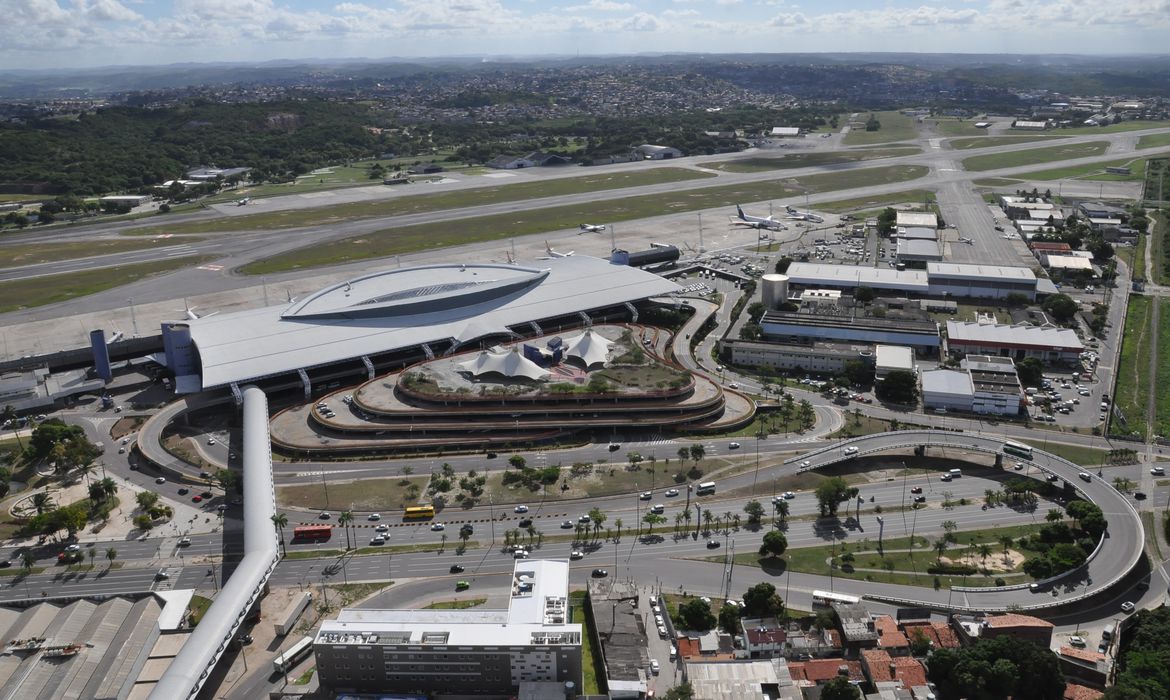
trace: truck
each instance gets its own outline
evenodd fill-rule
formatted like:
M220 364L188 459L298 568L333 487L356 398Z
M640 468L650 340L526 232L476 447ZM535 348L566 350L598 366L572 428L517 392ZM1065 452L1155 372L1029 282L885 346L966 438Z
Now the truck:
M284 636L293 630L304 611L312 601L312 593L307 591L294 598L282 612L278 615L274 624L274 631L277 636Z

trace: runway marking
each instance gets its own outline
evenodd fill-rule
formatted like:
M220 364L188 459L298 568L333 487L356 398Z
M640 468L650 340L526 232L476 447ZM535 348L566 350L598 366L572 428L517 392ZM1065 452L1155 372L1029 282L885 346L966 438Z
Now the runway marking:
M211 264L207 264L196 267L196 269L216 272L220 271L225 267L222 265Z

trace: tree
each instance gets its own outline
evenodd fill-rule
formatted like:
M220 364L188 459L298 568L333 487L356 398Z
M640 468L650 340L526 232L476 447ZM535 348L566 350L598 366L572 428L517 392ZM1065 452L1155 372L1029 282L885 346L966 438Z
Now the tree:
M784 612L784 602L779 596L773 584L767 582L763 582L749 588L743 595L744 611L749 617L778 617Z
M599 532L607 519L607 515L598 508L595 507L588 512L590 518L595 537Z
M141 510L148 511L152 509L159 501L159 496L157 493L146 491L141 491L136 494L135 499Z
M718 622L719 628L729 634L733 635L738 634L739 628L739 623L741 616L741 612L739 607L726 601L720 609L718 617Z
M214 474L214 479L219 486L227 493L232 491L238 480L236 473L227 468L220 468Z
M1021 384L1026 387L1039 387L1042 385L1043 373L1043 366L1039 359L1032 357L1028 357L1021 360L1016 363L1017 371Z
M348 510L341 513L338 518L338 524L342 526L345 530L346 536L346 549L348 550L352 548L350 534L350 526L354 521L354 514Z
M839 675L831 679L822 686L820 696L821 700L857 700L861 697L860 692L857 687L849 681L848 677Z
M787 500L780 499L780 500L773 500L773 507L775 516L781 523L785 522L790 512L790 507Z
M748 522L751 524L758 524L760 523L765 512L765 510L758 500L752 499L742 508L748 517Z
M92 570L94 567L94 562L97 555L97 551L95 547L90 547L86 553L89 560L89 568Z
M666 518L663 516L652 512L648 512L643 516L642 521L649 525L648 534L653 534L654 525L666 522Z
M1079 308L1078 303L1066 294L1057 294L1047 297L1041 304L1041 308L1058 322L1063 323L1070 321L1075 315Z
M270 517L279 536L282 552L285 551L285 543L284 528L288 523L288 519L285 514L277 512Z
M693 598L679 606L678 616L683 627L688 630L705 632L713 628L717 622L716 617L712 612L708 603L699 598Z
M827 516L836 515L840 503L847 498L849 487L842 477L831 477L822 481L817 487L815 491L821 516Z
M904 404L916 404L918 396L917 376L911 371L905 370L892 370L877 384L876 393L881 399L895 403Z
M764 536L759 551L760 556L770 556L774 558L783 555L786 550L788 545L786 537L783 532L776 530L769 530Z
M526 465L526 461L525 458L519 455L513 455L508 459L509 465L517 469L524 469Z
M116 558L118 553L116 548L110 547L105 550L105 557L108 562L107 569L111 569L114 562Z
M616 538L620 539L621 535L621 531L623 526L623 521L620 517L614 520L614 526L616 530Z
M946 700L956 698L970 698L974 700L990 700L994 698L1013 697L1041 700L1058 700L1063 697L1065 685L1057 657L1049 649L1032 644L1021 644L1009 636L978 640L974 645L960 649L936 649L931 653L928 678L938 686L940 697Z
M32 504L38 515L40 515L55 508L51 495L46 492L39 492L33 495Z
M690 683L684 683L668 690L662 697L666 700L693 700L693 689Z
M690 455L692 460L697 463L703 459L705 455L705 449L703 445L698 443L693 443L689 448Z
M815 421L815 412L811 403L806 399L802 399L799 404L798 410L800 423L805 429L812 427Z
M855 300L860 303L867 303L871 302L876 298L876 294L874 290L867 286L860 286L855 289L854 296Z
M926 656L931 650L932 642L922 629L915 627L909 636L910 650L912 655L918 657Z
M23 568L26 575L30 574L36 562L36 557L30 549L26 549L20 554L22 568Z

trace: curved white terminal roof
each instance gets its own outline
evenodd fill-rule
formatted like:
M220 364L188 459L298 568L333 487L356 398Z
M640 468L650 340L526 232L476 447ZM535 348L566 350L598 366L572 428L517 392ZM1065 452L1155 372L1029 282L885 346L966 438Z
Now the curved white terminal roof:
M546 379L550 373L522 355L516 346L509 351L501 353L479 352L474 359L460 363L460 367L477 377L482 375L495 373L508 377L522 377L536 381Z
M591 329L587 329L583 334L570 339L566 340L566 355L581 360L587 368L591 367L597 364L604 364L612 344L609 340L596 333Z
M190 333L201 363L201 389L214 388L431 343L454 340L461 345L496 333L507 333L510 326L632 302L677 291L679 286L654 274L581 255L545 261L543 268L490 264L448 264L389 270L333 285L299 302L201 318L189 322Z

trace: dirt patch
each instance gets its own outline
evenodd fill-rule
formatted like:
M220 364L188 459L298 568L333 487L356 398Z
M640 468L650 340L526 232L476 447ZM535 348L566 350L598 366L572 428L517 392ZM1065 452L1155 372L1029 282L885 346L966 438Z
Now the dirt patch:
M110 436L116 441L139 430L142 425L146 422L148 416L128 416L119 419L113 426L110 431Z
M1005 555L1002 551L995 551L984 560L978 553L954 558L943 556L940 562L944 564L955 564L971 566L980 569L985 569L993 573L1007 573L1018 571L1027 558L1021 553L1015 550L1009 549Z

